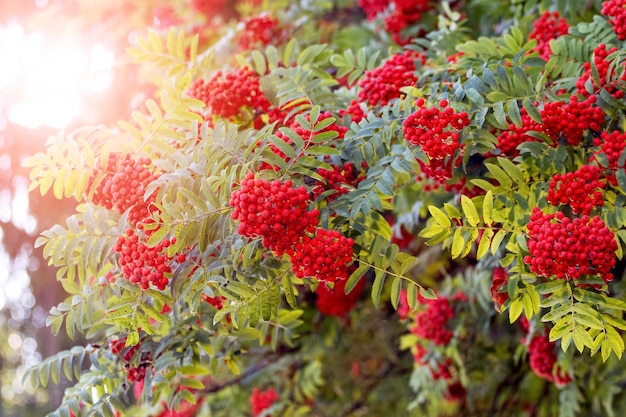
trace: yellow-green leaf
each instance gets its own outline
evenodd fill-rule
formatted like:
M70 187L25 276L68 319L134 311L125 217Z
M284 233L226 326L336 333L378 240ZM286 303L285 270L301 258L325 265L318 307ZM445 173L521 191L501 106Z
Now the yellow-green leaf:
M466 218L467 218L468 222L471 226L476 227L480 221L480 217L479 216L476 208L472 200L468 197L464 195L461 195L461 202L462 208Z

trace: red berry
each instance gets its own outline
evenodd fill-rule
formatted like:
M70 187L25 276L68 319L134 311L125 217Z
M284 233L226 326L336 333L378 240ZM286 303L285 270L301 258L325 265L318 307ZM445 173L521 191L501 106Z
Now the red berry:
M257 388L254 388L252 393L250 397L251 410L253 416L258 416L265 410L271 407L279 398L279 397L275 390L272 388L265 391L261 391Z
M263 237L263 246L273 251L280 256L286 252L291 255L294 246L307 232L312 234L318 222L319 210L308 210L309 194L304 186L293 188L291 180L287 180L283 183L277 180L272 182L260 179L256 179L253 173L249 173L242 182L240 189L232 194L229 204L233 207L232 218L240 221L237 233L248 238Z

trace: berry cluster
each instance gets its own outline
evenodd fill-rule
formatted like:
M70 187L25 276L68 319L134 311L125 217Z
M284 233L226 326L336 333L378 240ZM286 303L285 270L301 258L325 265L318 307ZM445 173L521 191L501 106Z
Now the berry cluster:
M256 48L261 48L273 43L273 45L278 46L284 37L279 21L266 14L260 14L262 15L252 16L242 19L241 24L241 29L238 33L236 39L239 46L242 50L248 50Z
M358 0L358 5L362 8L365 13L368 20L372 20L376 18L378 14L386 10L390 3L390 0Z
M574 214L590 214L595 207L601 207L604 203L602 190L606 184L599 180L602 173L600 168L596 166L582 165L577 171L560 174L555 174L548 184L549 186L548 193L546 198L549 203L555 206L562 205L569 205Z
M224 306L226 302L227 301L225 297L221 296L219 296L211 297L203 293L201 297L202 297L203 301L207 302L208 303L218 310L221 310Z
M460 159L452 160L452 158L446 159L431 159L428 164L418 159L417 162L420 167L420 171L417 177L417 183L423 183L423 190L427 192L437 190L443 186L446 192L464 193L466 190L467 181L465 177L459 178L452 182L449 181L454 175L453 169L458 167L460 163Z
M203 14L209 19L216 15L219 15L222 10L226 4L226 0L190 0L190 6L192 10L198 13Z
M416 67L415 62L419 60L423 64L425 61L425 56L410 50L407 50L402 53L398 53L394 55L387 60L380 66L374 69L365 71L364 77L359 83L360 90L358 94L359 101L365 103L371 107L387 105L392 100L401 97L402 94L400 88L407 86L413 86L417 83L417 78L415 74Z
M347 313L353 309L363 290L365 285L365 280L361 279L355 288L349 294L345 294L345 290L346 280L336 280L332 289L324 282L320 282L316 290L317 297L316 306L319 312L326 315L330 315L338 317L344 317Z
M263 113L268 110L271 104L261 90L259 77L249 67L242 67L234 71L225 73L218 71L208 80L198 79L193 82L188 92L189 96L204 102L212 114L226 119L233 120L245 111L249 112L252 120L257 113Z
M241 221L237 231L240 235L251 238L263 236L263 246L273 251L280 256L286 252L291 255L294 246L307 232L313 233L318 222L319 211L316 209L309 211L307 207L309 203L309 194L304 186L294 188L291 180L287 180L283 183L277 180L271 182L256 178L253 173L249 173L242 182L240 189L232 194L229 204L234 208L231 218Z
M597 85L592 73L591 62L585 62L583 66L584 70L583 74L576 81L577 92L585 97L591 95L587 89L586 83L591 83L592 93L598 93L603 88L611 94L617 99L622 99L625 93L617 87L618 82L623 83L626 79L626 71L621 75L620 80L614 79L616 70L611 68L612 62L606 59L609 55L617 51L617 46L607 50L606 44L600 44L594 49L593 56L593 61L596 68L600 85Z
M426 307L415 314L415 326L410 330L420 338L428 340L436 345L443 346L447 345L453 337L453 332L446 328L448 321L454 318L454 311L447 298L440 296L436 299L426 299L420 298L420 303Z
M275 402L279 400L279 396L273 388L261 392L259 388L254 388L250 397L251 410L253 416L259 416L265 410L271 407Z
M429 10L431 6L431 0L393 0L395 7L391 9L391 13L384 18L385 30L392 35L395 42L400 45L405 45L409 43L412 37L404 37L402 33L406 28L420 21L423 14Z
M463 400L466 396L466 390L462 383L453 377L453 362L451 358L447 357L436 361L427 357L427 350L418 344L415 349L413 356L416 366L421 367L428 367L430 371L432 379L435 381L447 381L447 390L444 394L444 398L448 401L454 402Z
M352 99L347 109L340 110L339 113L341 117L349 116L352 122L358 123L366 117L365 111L359 101Z
M333 282L348 279L348 264L352 261L354 240L350 238L347 238L338 231L334 230L326 230L322 228L317 228L313 237L306 235L302 236L301 240L295 244L294 251L291 257L291 268L299 278L310 276L316 277L320 281Z
M540 112L542 124L535 122L527 113L525 109L521 109L522 126L517 126L511 123L507 129L499 134L497 147L503 155L514 157L519 154L517 147L522 143L529 141L539 140L526 134L530 131L538 131L544 133L553 140L552 145L556 146L561 142L576 146L580 143L586 131L590 130L598 131L605 120L605 114L600 107L596 106L596 96L590 96L581 101L576 95L570 97L569 102L559 101L546 102Z
M141 344L134 345L136 346L125 347L127 337L126 336L109 341L109 349L113 355L117 356L121 355L121 361L127 373L127 379L131 382L142 382L145 376L147 368L151 362L151 356L150 352L140 352ZM139 365L132 365L133 359L138 353L138 351L141 356Z
M202 402L202 398L199 398L196 404L193 404L185 400L182 400L175 409L169 408L165 402L161 402L164 407L163 411L154 417L195 417Z
M529 39L537 39L537 45L534 49L543 59L548 60L552 54L550 46L550 41L568 33L569 26L566 20L562 17L556 11L552 12L546 11L533 23L533 29L529 35Z
M592 161L601 162L597 155L601 153L607 157L607 166L603 167L608 169L612 172L606 175L607 182L614 186L617 186L617 181L614 173L618 168L622 168L624 167L619 165L620 156L626 147L626 134L616 130L612 132L603 131L599 138L595 138L593 142L594 146L600 146L600 150L594 153L590 159Z
M339 196L348 192L349 190L345 185L356 186L361 179L357 177L356 168L351 162L346 162L341 166L333 165L333 170L318 169L317 173L324 178L325 183L318 182L313 188L312 191L314 198L318 197L324 192L328 190L333 190L336 192L327 197L327 201L332 201Z
M448 104L448 100L440 100L439 106L442 108L434 107L426 108L424 99L419 98L417 102L418 109L413 113L407 117L403 124L404 137L412 144L421 146L422 150L429 158L431 162L434 160L451 160L461 148L460 137L460 132L464 127L469 126L470 122L469 115L465 112L456 113Z
M605 120L605 114L601 108L596 105L596 96L589 96L584 100L580 101L577 96L572 95L568 103L560 101L549 102L545 103L543 108L540 113L542 118L543 123L536 128L529 130L540 130L553 139L557 145L560 139L564 139L568 145L578 146L585 132L588 130L598 131Z
M151 285L160 290L164 290L169 281L169 275L172 271L170 264L172 257L168 256L166 252L167 247L174 242L174 238L171 240L166 239L157 244L155 247L149 247L132 228L126 229L126 235L119 237L113 249L119 254L118 263L121 269L122 275L132 283L140 285L143 290L148 289Z
M553 382L558 386L564 386L571 382L569 375L563 374L560 368L555 369L557 358L555 350L555 343L550 341L546 335L535 335L531 340L528 346L529 363L531 370L538 376L549 381Z
M500 152L500 155L507 156L511 158L515 158L520 154L517 148L520 144L531 141L539 141L537 139L527 135L527 131L538 129L539 125L532 120L525 109L522 107L521 112L522 125L519 127L513 123L509 124L508 129L502 131L497 137L498 143L496 147Z
M528 244L529 254L524 258L524 262L530 266L530 271L538 275L548 277L555 276L560 279L577 279L585 275L598 275L606 281L611 281L613 277L610 271L615 264L615 252L618 247L613 233L598 216L591 218L587 215L570 219L561 212L550 214L544 214L539 208L535 207L532 212L528 226Z
M148 157L133 159L130 154L111 153L108 158L106 171L93 194L92 202L110 210L114 208L121 214L130 209L128 220L132 226L150 217L150 207L155 201L154 194L144 201L144 194L148 185L158 177L146 167L151 165L151 161ZM93 186L98 174L94 173L90 181Z
M602 2L602 6L601 13L609 18L609 23L613 26L619 40L626 40L626 1L622 0L610 0Z
M496 310L499 311L499 307L504 304L504 303L509 297L508 293L505 287L508 283L508 276L507 272L504 268L500 267L495 267L492 273L492 284L490 290L492 299L496 305Z

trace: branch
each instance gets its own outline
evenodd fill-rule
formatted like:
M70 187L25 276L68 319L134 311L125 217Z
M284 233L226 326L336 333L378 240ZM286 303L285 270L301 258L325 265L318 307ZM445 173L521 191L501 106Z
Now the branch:
M237 384L246 379L260 372L269 366L275 364L287 354L295 352L299 350L298 348L292 348L288 349L282 349L268 356L246 370L238 376L220 383L215 382L203 389L196 392L200 394L209 394L218 392L224 389Z

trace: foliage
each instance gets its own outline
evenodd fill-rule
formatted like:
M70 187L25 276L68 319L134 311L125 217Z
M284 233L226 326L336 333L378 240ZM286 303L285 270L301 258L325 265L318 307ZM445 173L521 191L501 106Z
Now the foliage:
M597 1L581 11L576 1L492 2L474 1L417 5L400 31L396 25L402 2L374 10L376 1L297 3L239 2L240 20L247 22L265 8L287 35L249 50L236 41L246 25L207 17L204 29L194 35L184 26L152 29L128 51L158 86L154 97L116 126L81 129L51 138L46 152L28 158L33 189L78 201L77 213L43 234L38 241L69 297L49 313L52 330L85 333L90 345L46 359L24 376L34 385L58 380L61 370L76 383L54 415L249 415L248 397L252 391L255 405L268 401L260 415L420 415L619 415L624 406L616 394L623 383L624 321L623 252L626 236L623 113L624 78L623 47ZM551 57L540 58L530 22L548 10L567 18L570 32L550 41ZM269 204L283 186L306 189L308 218L319 216L317 228L291 233L305 220ZM576 172L587 164L599 168L597 181L584 177L584 193L565 192L555 201L547 196L569 185L554 175ZM406 53L414 62L399 69L413 77L400 90L384 91L396 81L394 57ZM128 181L130 160L146 167L156 179ZM320 306L325 296L319 287L334 288L336 319ZM255 213L239 219L233 212L237 203ZM365 37L354 50L347 40L353 32ZM221 112L221 107L241 102L237 115ZM139 274L152 284L141 287L130 278ZM275 389L279 395L263 397L259 387ZM78 374L86 351L90 368ZM154 283L162 274L168 281L162 289ZM555 232L536 234L537 223ZM268 244L279 231L279 249ZM348 262L332 254L352 252ZM356 298L365 287L371 301ZM182 18L187 11L171 9Z

